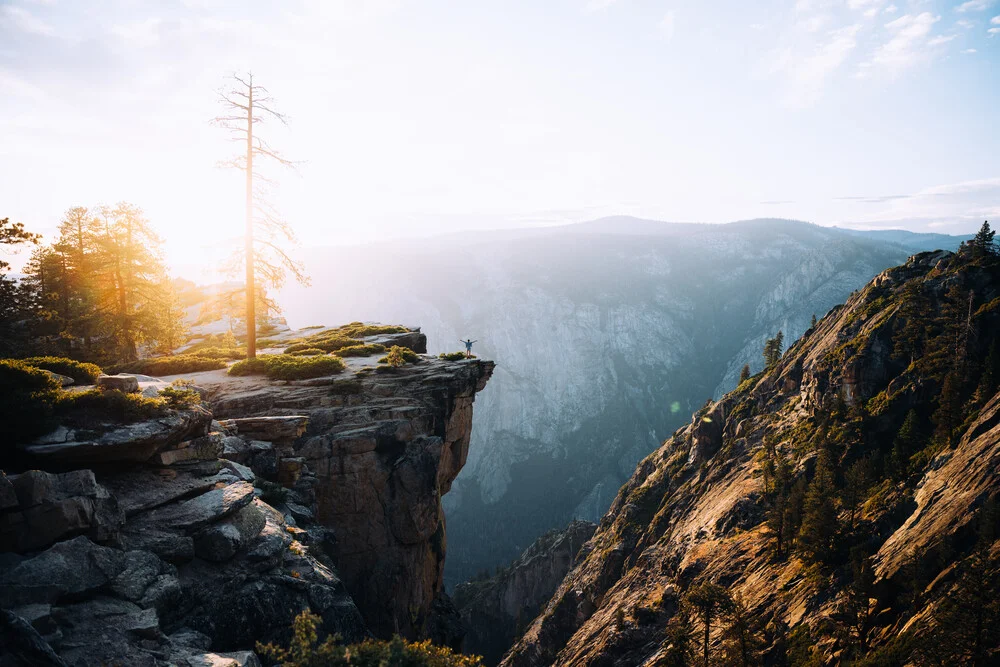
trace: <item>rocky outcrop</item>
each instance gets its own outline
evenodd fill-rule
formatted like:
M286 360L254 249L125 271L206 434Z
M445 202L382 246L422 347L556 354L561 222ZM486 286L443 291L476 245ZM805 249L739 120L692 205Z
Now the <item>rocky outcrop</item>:
M562 530L553 530L539 538L513 563L488 577L481 577L457 586L454 592L454 601L467 631L464 644L465 652L482 656L487 664L495 665L555 591L578 558L586 555L584 548L598 526L590 522L574 521Z
M956 635L969 627L993 627L1000 619L997 609L967 603L970 598L994 600L1000 589L994 504L1000 497L1000 400L995 337L1000 329L1000 266L966 253L926 253L882 274L792 345L780 362L694 415L694 419L639 464L589 543L587 552L502 662L506 667L557 665L661 665L688 659L675 639L690 626L681 613L694 586L710 583L725 588L748 626L721 617L710 634L710 652L720 657L733 646L723 627L741 627L752 659L768 664L839 664L868 661L872 664L987 664L998 657L995 635L980 633L977 653Z
M251 450L241 453L259 473L295 491L298 502L337 537L331 548L338 570L370 628L378 636L431 637L441 643L459 645L461 638L456 613L442 594L446 541L442 499L468 458L474 395L484 387L493 371L493 362L475 360L447 361L426 357L396 369L364 367L351 375L281 383L262 381L208 385L213 411L226 427L248 438L274 437L274 447L262 448L251 442ZM410 334L383 335L385 343Z
M65 441L60 449L25 449L39 463L64 469L90 459L91 467L52 473L34 469L0 476L0 605L5 611L0 623L0 645L6 649L2 665L260 665L252 651L257 641L287 641L294 615L308 608L322 617L322 630L354 641L369 635L363 620L339 578L324 545L331 539L324 528L304 529L296 519L264 502L254 471L240 463L219 458L227 444L239 451L276 443L244 439L217 423L205 409L195 407L155 420L113 429L110 441ZM255 437L274 435L279 445L305 426L302 418L289 430L287 418L271 420L283 428L253 430Z

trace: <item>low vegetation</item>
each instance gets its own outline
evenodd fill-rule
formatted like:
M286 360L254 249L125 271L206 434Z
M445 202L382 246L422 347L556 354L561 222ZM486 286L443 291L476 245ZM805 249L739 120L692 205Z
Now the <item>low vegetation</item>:
M126 393L116 390L105 391L95 388L84 391L69 392L62 389L57 381L42 369L29 365L23 360L0 359L0 394L5 398L0 403L0 419L4 425L4 440L12 443L27 442L52 430L61 423L80 428L94 428L107 422L128 423L161 416L173 409L185 408L200 402L200 396L196 391L182 384L164 388L157 397L146 397L139 393Z
M285 354L292 354L298 351L317 348L327 352L333 352L342 348L359 345L363 345L363 341L334 333L332 334L319 334L302 339L285 348Z
M288 353L286 349L286 354L291 354L297 356L309 356L324 355L328 353L324 350L319 348L307 348L303 349L297 349Z
M199 349L185 351L186 355L209 359L230 360L240 359L246 357L246 349L241 347L205 347Z
M306 379L332 375L342 372L346 366L339 357L329 355L317 356L299 356L292 354L281 355L262 355L255 358L240 361L229 368L229 374L235 376L264 375L270 379L281 380L287 380Z
M407 363L414 363L418 362L420 358L418 354L407 348L395 345L391 347L386 355L378 360L378 364L383 364L393 368L399 367Z
M383 345L379 344L363 344L359 345L354 345L342 348L334 352L335 355L341 357L364 357L371 356L385 352L387 348Z
M167 356L142 359L132 362L113 366L108 369L109 374L125 373L149 375L158 377L178 374L191 373L220 369L225 367L226 363L220 359L202 357L191 354L184 354L180 355Z
M76 361L68 358L48 356L32 357L22 360L28 365L72 378L78 384L93 384L102 373L101 368L95 364Z
M440 359L448 361L457 361L468 358L476 358L475 354L467 356L466 352L460 351L455 351L457 352L442 353L438 355Z
M335 638L328 637L321 644L318 640L317 629L321 620L319 616L304 611L294 620L292 644L286 649L270 644L257 644L257 650L264 658L286 667L484 667L480 657L458 654L447 648L433 645L429 640L417 643L412 643L395 636L391 641L366 640L358 644L348 645L338 644Z

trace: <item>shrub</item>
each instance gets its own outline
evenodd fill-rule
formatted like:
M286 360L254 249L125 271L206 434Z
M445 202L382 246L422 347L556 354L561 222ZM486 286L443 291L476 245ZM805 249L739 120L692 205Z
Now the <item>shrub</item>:
M188 387L173 385L159 390L159 397L165 400L168 407L174 409L178 409L200 404L201 400L201 396L198 391Z
M205 358L193 355L183 354L179 355L143 359L128 363L116 365L108 369L109 374L125 373L140 374L155 376L161 376L221 369L227 365L220 359Z
M292 354L298 351L313 348L317 348L327 352L332 352L345 347L353 346L363 344L363 341L353 338L347 337L334 332L327 334L320 334L303 339L289 346L284 350L285 354Z
M246 356L246 348L234 347L227 348L221 347L206 347L201 349L185 352L186 355L210 359L231 360L240 359Z
M386 346L379 344L363 344L344 347L334 352L334 354L340 357L364 357L385 352Z
M81 392L63 392L57 403L57 410L73 422L111 421L129 423L163 416L170 406L167 398L150 398L138 393L125 393L118 390L102 390L95 388Z
M20 360L0 359L0 395L3 399L0 403L0 421L3 425L4 435L3 440L13 443L28 441L53 429L57 424L54 414L54 406L58 400L61 390L59 383L47 373Z
M352 323L338 327L336 331L344 335L352 337L363 337L383 334L398 333L404 333L409 331L406 327L395 325L368 325L361 322L352 322Z
M466 353L462 351L458 351L456 352L442 353L438 355L440 359L448 361L456 361L461 360L466 358ZM475 358L477 357L474 354L467 358Z
M323 355L328 353L324 350L319 348L310 347L303 349L296 349L295 351L289 352L286 350L285 354L291 354L297 356L310 356Z
M261 489L261 500L269 505L274 506L282 504L287 498L289 490L277 483L262 479L258 479L256 483L257 487Z
M407 348L393 345L389 350L387 355L377 361L381 364L386 364L391 367L399 367L407 363L416 363L419 359L419 355Z
M470 656L454 653L451 649L433 645L429 640L417 643L411 643L398 637L388 641L368 639L358 644L346 646L337 644L335 638L329 637L319 644L316 630L322 618L304 610L295 620L293 627L293 638L288 649L279 648L272 644L257 644L257 652L263 656L286 667L484 667L480 656Z
M33 357L22 360L28 365L72 378L77 384L93 384L102 373L101 368L95 364L82 362L66 358L47 356Z
M264 375L270 379L287 380L315 378L340 373L345 368L345 364L340 358L326 355L322 356L297 356L290 354L281 355L262 355L254 359L237 362L229 370L229 374L235 376Z

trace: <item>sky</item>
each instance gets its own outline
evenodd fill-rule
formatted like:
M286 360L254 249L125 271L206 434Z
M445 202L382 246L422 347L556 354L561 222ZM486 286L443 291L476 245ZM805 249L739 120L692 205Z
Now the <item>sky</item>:
M243 176L218 165L239 149L210 119L221 112L216 94L233 72L252 71L289 121L258 126L263 137L297 163L294 170L270 170L273 202L309 248L478 229L559 224L621 214L671 221L720 222L758 217L795 218L828 225L967 233L1000 212L1000 134L995 129L1000 100L1000 0L780 0L707 2L703 0L426 0L289 0L281 3L217 0L160 1L0 0L0 213L49 237L68 207L127 201L140 205L164 238L166 255L175 272L207 278L239 239L243 223Z

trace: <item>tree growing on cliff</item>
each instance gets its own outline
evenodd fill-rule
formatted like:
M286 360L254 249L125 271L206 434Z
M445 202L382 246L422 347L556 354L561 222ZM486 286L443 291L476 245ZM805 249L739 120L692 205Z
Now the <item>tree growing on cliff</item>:
M777 365L782 355L784 337L783 332L779 330L775 337L766 340L763 352L766 367L771 368Z
M703 629L702 654L704 667L708 667L710 663L710 640L712 625L727 608L731 601L729 594L724 588L715 584L706 582L693 587L688 591L687 598L701 622Z
M996 232L989 225L988 221L984 221L983 225L969 244L975 257L994 257L998 255L998 250L994 240Z
M751 377L751 372L749 364L745 364L742 368L740 373L739 380L739 384L741 384L747 380Z
M308 280L301 265L288 254L285 245L295 243L294 231L267 200L265 188L271 181L255 170L255 159L267 161L280 167L292 167L294 163L270 146L255 130L255 126L266 120L274 120L287 125L287 117L276 109L274 102L266 88L254 82L253 74L249 72L245 75L232 74L228 87L218 91L223 113L213 119L216 124L231 133L231 139L244 145L240 155L225 164L245 171L245 220L243 249L234 253L233 264L234 273L242 266L245 279L245 319L247 334L247 358L256 358L256 327L259 298L258 291L261 287L281 288L289 271L300 283L307 284Z
M693 664L697 658L698 644L697 632L693 622L690 603L682 599L674 615L667 624L664 642L665 647L664 655L656 667L688 667Z
M815 471L804 499L802 521L798 534L798 543L806 557L813 562L824 561L831 555L833 540L837 530L836 485L830 454L826 448L822 448L817 458Z

